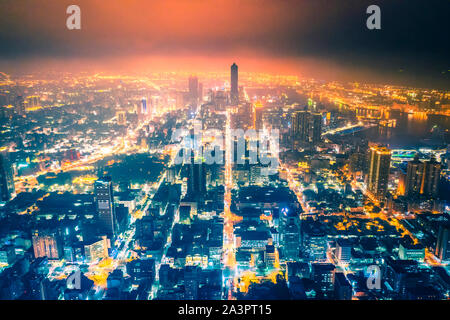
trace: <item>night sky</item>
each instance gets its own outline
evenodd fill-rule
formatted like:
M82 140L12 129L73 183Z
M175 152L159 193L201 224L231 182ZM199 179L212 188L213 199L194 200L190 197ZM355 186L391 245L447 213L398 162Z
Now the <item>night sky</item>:
M143 63L149 68L204 70L226 70L233 61L249 71L265 71L296 74L332 80L354 80L370 82L393 83L441 88L450 88L449 38L450 24L450 0L418 0L247 0L70 0L1 0L0 5L0 68L8 72L50 66L98 67L112 70L140 68ZM66 29L66 9L71 3L81 6L82 30L70 31ZM375 3L381 7L382 30L367 30L366 25L366 7Z

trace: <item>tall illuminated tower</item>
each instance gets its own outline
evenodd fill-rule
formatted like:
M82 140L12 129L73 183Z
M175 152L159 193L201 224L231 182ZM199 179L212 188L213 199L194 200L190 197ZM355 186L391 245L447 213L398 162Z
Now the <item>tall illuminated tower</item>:
M101 231L105 233L111 240L116 235L117 225L114 204L113 191L112 182L110 177L104 177L97 180L94 185L95 195L95 199L97 206L98 218Z
M369 168L367 184L368 189L372 194L378 198L380 198L385 195L388 188L389 173L390 167L391 154L390 150L384 147L374 146L369 149Z
M237 67L236 63L233 63L231 67L231 87L230 94L231 104L233 105L237 105L239 102L238 81L238 65Z

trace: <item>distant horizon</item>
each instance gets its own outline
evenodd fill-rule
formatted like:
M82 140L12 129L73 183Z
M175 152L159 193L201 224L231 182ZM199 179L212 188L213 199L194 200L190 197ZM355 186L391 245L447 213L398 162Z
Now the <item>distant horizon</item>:
M382 85L441 90L450 90L447 85L427 85L428 82L415 79L404 79L399 71L397 78L389 79L382 75L356 68L352 72L348 72L341 67L326 62L322 64L317 61L307 59L303 65L300 61L281 62L276 59L264 58L259 60L223 58L217 58L214 64L205 64L204 57L195 57L177 60L158 57L154 58L148 58L138 59L136 64L125 58L114 58L108 62L96 63L95 60L79 59L31 59L13 64L0 59L0 72L15 76L22 76L26 75L52 73L104 73L112 75L116 74L134 76L146 74L167 72L196 74L205 73L222 73L227 74L231 65L235 60L241 74L264 74L287 77L294 76L302 80L312 80L330 82L351 83L355 82L370 85ZM160 64L162 60L167 60L167 65ZM273 61L272 65L268 64Z
M366 27L367 7L373 4L370 0L354 0L343 2L334 0L322 1L289 0L283 1L262 0L254 1L199 0L195 1L180 0L126 1L126 11L122 1L105 3L97 0L80 0L76 3L81 9L81 30L66 29L66 7L73 3L66 1L48 2L3 0L0 4L0 44L0 69L6 72L26 70L32 71L38 68L57 68L111 70L139 70L149 68L176 71L226 69L233 61L242 66L242 70L296 75L329 81L383 83L425 88L450 89L449 41L445 41L450 24L446 15L450 9L450 2L435 0L427 1L411 0L406 4L402 1L376 1L381 10L381 30L370 30Z

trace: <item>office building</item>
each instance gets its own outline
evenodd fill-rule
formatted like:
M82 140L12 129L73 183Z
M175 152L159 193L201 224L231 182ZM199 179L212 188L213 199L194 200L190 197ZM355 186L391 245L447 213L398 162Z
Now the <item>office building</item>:
M189 174L188 179L188 193L194 195L200 195L206 193L206 165L203 163L196 163L192 162L192 163L188 165Z
M322 127L322 114L320 113L311 113L310 127L309 130L309 141L313 144L319 143L321 141Z
M450 223L448 222L443 222L439 227L436 246L435 254L441 262L446 262L450 261L450 235L449 237L450 229Z
M199 95L198 92L199 86L198 82L198 78L194 76L190 76L188 81L189 93L189 101L193 106L197 106L198 102Z
M184 279L185 293L185 297L183 297L187 300L197 300L198 298L199 285L200 283L201 268L197 266L186 266L183 273Z
M41 231L35 230L32 236L32 241L34 253L35 258L46 257L50 260L57 260L63 258L63 250L62 239L57 231Z
M338 260L342 263L349 263L351 259L351 248L352 250L351 242L345 239L338 239L336 242L336 256Z
M335 297L333 297L337 300L351 300L352 296L352 287L348 280L346 278L344 274L336 272L334 275L334 289Z
M440 179L441 166L439 162L436 161L434 157L429 160L424 162L423 185L422 193L426 196L434 198L438 196Z
M335 266L330 263L312 263L312 279L317 285L322 294L329 296L333 292L334 286L334 278Z
M266 247L264 253L264 261L266 265L267 268L271 269L275 267L276 261L276 250L274 246L272 245L266 245Z
M230 92L230 96L231 104L234 105L238 105L239 103L239 99L238 80L238 66L234 62L231 67L231 77L230 81L231 85Z
M282 241L284 252L284 256L285 260L296 261L294 260L298 259L300 246L300 229L296 221L293 217L289 218L282 234Z
M108 249L110 246L110 241L105 237L107 236L103 236L101 240L95 241L91 243L84 246L85 252L85 258L88 263L91 263L96 262L108 257Z
M369 148L369 169L367 179L367 188L375 197L380 198L384 197L386 193L388 188L388 184L390 167L391 154L390 150L384 147L377 146L373 146Z
M108 236L110 239L115 237L117 230L117 222L115 212L114 204L113 189L112 182L110 177L104 177L97 180L94 185L95 199L97 207L98 219L101 232Z
M417 196L421 193L422 189L424 168L424 164L419 159L417 154L413 161L408 162L407 166L407 170L405 180L405 196L412 197Z
M15 192L15 188L14 184L13 173L11 165L8 154L5 152L0 152L0 201L9 201L13 196Z

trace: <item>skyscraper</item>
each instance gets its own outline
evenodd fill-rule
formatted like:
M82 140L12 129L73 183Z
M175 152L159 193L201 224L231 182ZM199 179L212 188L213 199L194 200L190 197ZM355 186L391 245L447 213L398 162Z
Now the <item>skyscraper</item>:
M405 195L410 197L414 196L418 196L421 192L423 179L424 165L419 159L417 154L413 161L408 162L405 183Z
M434 157L433 157L428 161L423 162L419 160L418 156L416 156L413 161L408 162L406 177L405 180L405 195L410 197L422 195L433 198L438 196L439 188L441 166L439 162L436 161Z
M238 83L238 67L235 62L231 66L231 82L230 97L231 103L232 105L236 105L239 104L239 100Z
M193 162L187 166L189 166L188 189L188 193L194 195L204 194L206 191L206 167L204 163L195 163L192 161Z
M334 294L335 294L334 298L337 300L351 300L352 296L352 287L348 280L346 278L344 274L345 273L340 273L336 272L334 275Z
M113 188L112 184L111 177L104 177L97 180L94 185L95 196L95 200L97 205L98 219L101 230L103 232L110 238L114 238L116 234L117 228L117 223L115 213L113 193Z
M450 260L450 225L447 221L439 226L439 230L438 233L435 253L441 262L446 262Z
M185 295L185 299L188 300L197 300L198 298L198 294L201 268L197 266L186 266L184 270L184 275Z
M12 169L8 154L5 152L0 152L0 201L9 201L14 193L15 189Z
M189 91L189 102L195 106L197 105L198 101L198 96L199 98L198 91L199 89L198 78L194 76L190 76L188 81Z
M254 129L257 130L261 130L263 127L263 109L261 104L255 104L254 109Z
M373 146L369 148L369 167L367 183L367 188L372 194L378 198L382 197L386 194L388 186L389 174L390 166L391 154L390 150L384 147L377 146Z
M436 161L433 156L429 161L424 162L423 184L422 193L429 197L438 197L439 188L440 176L441 167L440 163Z
M15 103L15 109L17 114L20 115L24 115L25 113L25 103L22 95L18 95L16 98Z
M300 229L298 225L298 219L293 217L289 217L282 236L282 240L283 246L285 253L285 259L288 260L294 260L294 261L298 258L299 254L300 244Z
M322 125L322 114L320 113L311 113L311 118L309 132L309 141L314 144L315 144L321 141Z
M311 115L308 111L302 110L300 111L296 111L292 116L291 133L292 141L295 143L306 143L310 141L311 127Z
M314 113L304 110L299 110L301 111L296 111L292 114L291 135L294 142L307 143L311 143L315 144L321 141L322 125L322 113Z
M310 116L309 112L305 111L296 111L293 116L292 121L292 129L293 134L297 140L304 142L308 141L309 131L309 116Z
M144 117L147 113L148 112L147 107L147 97L146 99L145 97L141 99L141 105L139 110L138 115L144 115Z

